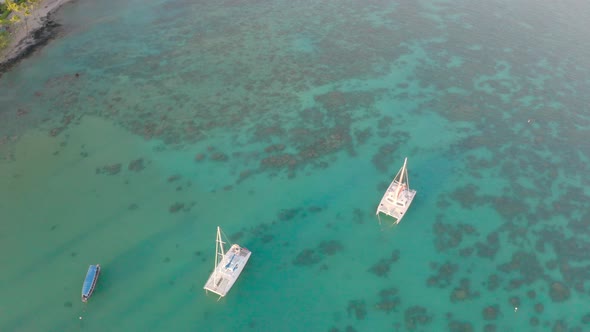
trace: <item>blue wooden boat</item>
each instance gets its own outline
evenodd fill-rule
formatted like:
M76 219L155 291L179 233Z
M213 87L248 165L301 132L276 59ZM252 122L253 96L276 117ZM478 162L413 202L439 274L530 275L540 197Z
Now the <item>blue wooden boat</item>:
M90 265L82 287L82 302L87 302L88 299L92 294L95 288L100 272L100 264Z

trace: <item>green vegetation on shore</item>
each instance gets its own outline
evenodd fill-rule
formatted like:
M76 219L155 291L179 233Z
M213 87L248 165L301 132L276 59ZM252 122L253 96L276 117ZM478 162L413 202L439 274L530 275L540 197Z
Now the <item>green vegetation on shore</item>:
M28 31L27 18L31 13L40 0L5 0L5 2L0 4L0 52L1 54L10 43L10 38L11 36L9 30L14 23L23 22L24 20L25 27Z
M8 46L10 39L10 34L5 30L0 30L0 52L1 52Z
M9 40L10 36L9 32L7 30L8 24L9 26L8 16L9 16L11 12L7 7L5 3L0 3L0 52L9 44Z

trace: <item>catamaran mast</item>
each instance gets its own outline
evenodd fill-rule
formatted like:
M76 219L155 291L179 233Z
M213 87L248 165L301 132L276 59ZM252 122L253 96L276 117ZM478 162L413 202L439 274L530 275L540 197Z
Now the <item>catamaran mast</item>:
M406 163L407 165L407 156L404 161L403 167L402 182L401 180L402 184L404 182L403 180L405 177L405 182L408 190L409 188L409 178L407 172Z
M408 179L407 178L407 168L406 170L407 156L404 161L403 167L401 168L396 177L397 179L397 187L395 191L394 197L397 199L404 188L404 178ZM407 187L409 188L409 180L407 183Z
M216 248L215 267L215 271L217 271L217 266L220 261L220 257L223 258L224 254L223 242L221 236L221 231L219 225L217 228Z

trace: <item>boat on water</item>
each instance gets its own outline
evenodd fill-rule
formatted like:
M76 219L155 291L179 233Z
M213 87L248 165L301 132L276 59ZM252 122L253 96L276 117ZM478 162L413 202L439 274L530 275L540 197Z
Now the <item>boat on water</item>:
M224 243L221 236L222 232L220 227L218 225L217 229L216 250L215 265L214 269L203 288L207 291L210 291L220 296L218 300L225 296L230 290L240 275L248 261L252 253L247 249L237 244L232 244L228 252L224 251Z
M100 272L101 266L98 264L94 265L90 265L88 269L87 274L84 281L82 289L82 302L87 302L90 297L94 291Z
M395 219L392 225L399 224L399 223L405 215L416 194L416 190L410 189L407 168L407 158L406 156L402 168L400 169L387 189L377 208L376 214L381 224L380 214L382 213Z

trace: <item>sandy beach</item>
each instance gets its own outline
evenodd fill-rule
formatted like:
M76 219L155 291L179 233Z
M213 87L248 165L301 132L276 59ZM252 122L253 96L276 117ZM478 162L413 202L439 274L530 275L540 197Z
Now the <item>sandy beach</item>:
M23 21L11 26L12 42L0 55L0 75L12 65L30 53L37 47L45 43L53 37L51 30L58 25L50 21L50 15L64 4L71 0L43 0L32 12L27 21L28 29Z

